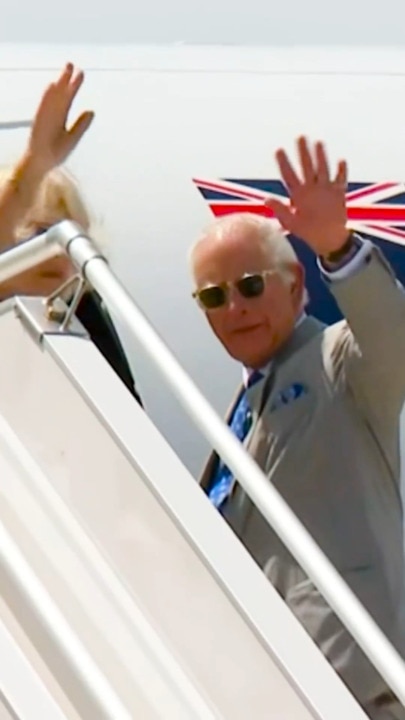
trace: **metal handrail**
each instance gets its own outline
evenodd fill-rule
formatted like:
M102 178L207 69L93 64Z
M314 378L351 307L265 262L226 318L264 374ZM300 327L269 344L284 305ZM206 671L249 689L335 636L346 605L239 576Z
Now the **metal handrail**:
M302 524L282 497L205 398L127 292L109 267L106 260L96 249L94 244L78 225L70 221L63 221L32 241L19 249L20 253L24 248L24 259L32 266L36 264L42 248L54 245L64 248L75 265L141 344L187 413L232 471L247 494L323 595L331 607L405 707L405 662ZM13 254L17 250L11 249L0 255L0 278L13 276Z
M44 679L24 652L24 648L16 640L2 618L0 624L0 710L4 706L8 711L7 718L18 720L32 720L37 717L43 720L67 720L66 712L61 708Z
M5 251L0 254L1 261L0 266L0 283L5 281L14 276L24 272L34 266L50 259L55 256L63 254L63 250L59 244L47 237L47 233L45 233L34 237L27 241L22 242Z
M131 720L131 714L124 706L107 679L100 670L78 637L70 627L60 610L30 567L23 555L2 524L0 524L0 563L7 574L9 579L27 599L31 610L42 626L46 628L49 635L57 646L85 692L90 698L100 720Z

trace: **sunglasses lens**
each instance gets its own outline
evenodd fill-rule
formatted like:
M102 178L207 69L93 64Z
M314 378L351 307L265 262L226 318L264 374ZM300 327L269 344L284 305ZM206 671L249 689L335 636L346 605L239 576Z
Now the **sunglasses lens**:
M201 305L208 310L220 308L226 304L227 300L227 295L226 282L223 286L217 285L209 286L198 291L197 295ZM265 280L261 274L251 274L239 279L235 284L240 294L246 298L252 298L260 296L263 292L265 287Z
M224 289L219 286L211 286L203 289L199 291L198 296L201 303L206 309L214 309L218 308L222 306L226 303L226 293Z
M259 296L263 293L265 285L264 279L261 275L257 274L253 274L245 277L238 281L237 287L241 295L246 298L251 298Z

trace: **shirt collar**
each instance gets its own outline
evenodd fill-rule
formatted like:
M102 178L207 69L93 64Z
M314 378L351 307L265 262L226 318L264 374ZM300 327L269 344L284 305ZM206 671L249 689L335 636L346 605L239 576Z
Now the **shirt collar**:
M245 388L248 386L248 382L249 378L253 371L254 370L243 365L242 374L243 380L243 384ZM270 361L258 370L265 376L269 373L273 362L271 359ZM307 314L303 311L298 318L295 324L295 329L299 327L306 318Z

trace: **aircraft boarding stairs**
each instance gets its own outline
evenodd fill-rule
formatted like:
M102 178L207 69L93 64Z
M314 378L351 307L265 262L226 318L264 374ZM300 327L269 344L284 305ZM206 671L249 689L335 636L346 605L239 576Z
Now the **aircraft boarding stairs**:
M195 720L360 720L366 716L166 442L74 319L66 317L63 331L56 304L48 320L42 298L15 298L0 305L0 584L0 720ZM140 340L187 411L240 478L243 485L315 581L400 698L405 701L405 665L280 498L178 364L77 225L66 221L40 236L0 255L0 281L59 252L67 251L80 271Z

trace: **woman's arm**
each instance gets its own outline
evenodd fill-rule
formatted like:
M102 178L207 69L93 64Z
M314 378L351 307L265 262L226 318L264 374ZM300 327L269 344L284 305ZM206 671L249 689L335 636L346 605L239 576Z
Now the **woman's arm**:
M15 235L17 227L24 217L25 213L29 210L35 199L37 189L46 174L39 164L36 164L35 159L28 154L24 154L16 164L10 176L3 185L0 191L0 252L17 241Z
M17 227L34 202L37 190L41 182L48 172L65 161L77 145L93 120L94 113L89 111L83 112L68 131L66 127L68 114L84 79L84 72L75 70L73 65L69 63L56 81L47 87L42 97L34 118L27 148L13 170L9 179L0 190L0 252L13 243Z

